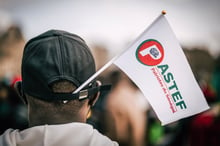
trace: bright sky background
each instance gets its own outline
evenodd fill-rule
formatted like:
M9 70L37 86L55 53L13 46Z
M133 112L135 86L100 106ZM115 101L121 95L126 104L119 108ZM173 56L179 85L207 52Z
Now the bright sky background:
M220 0L0 0L0 11L8 13L16 23L20 24L27 40L39 34L40 33L49 29L63 29L82 36L90 45L97 43L105 45L110 51L115 53L122 49L131 41L135 39L161 12L164 8L167 12L166 16L170 24L180 43L185 46L205 46L209 47L213 54L220 51L220 4Z

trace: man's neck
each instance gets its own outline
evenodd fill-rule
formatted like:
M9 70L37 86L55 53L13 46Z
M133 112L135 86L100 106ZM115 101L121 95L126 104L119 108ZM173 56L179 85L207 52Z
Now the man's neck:
M50 125L63 124L75 122L79 122L84 123L86 122L86 118L84 118L81 116L77 116L77 115L70 117L65 117L61 115L57 114L55 116L53 115L43 114L39 116L33 115L35 116L29 116L29 127L38 126L47 124Z

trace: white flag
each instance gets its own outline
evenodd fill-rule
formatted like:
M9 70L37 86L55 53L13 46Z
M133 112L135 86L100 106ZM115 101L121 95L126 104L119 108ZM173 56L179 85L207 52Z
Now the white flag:
M164 15L160 15L142 34L132 45L113 62L116 65L121 69L133 80L143 93L151 105L163 125L173 122L178 120L201 112L208 109L209 107L200 88L197 83L195 79L185 56L179 44L166 19Z

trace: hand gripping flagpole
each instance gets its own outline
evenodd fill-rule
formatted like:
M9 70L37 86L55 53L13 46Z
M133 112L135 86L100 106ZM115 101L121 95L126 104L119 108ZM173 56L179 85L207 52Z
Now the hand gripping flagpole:
M106 69L113 64L114 61L118 59L118 57L119 57L126 51L127 51L126 49L124 50L119 54L114 57L101 68L94 74L82 84L73 92L73 94L78 92L82 89L88 84L92 81ZM150 29L154 22L155 23L161 16L166 14L166 12L164 9L159 16L149 25L150 26L146 28L144 32L139 35L140 36L136 38L134 42L133 40L133 43L130 44L128 48L130 48L136 41L140 39L143 34Z

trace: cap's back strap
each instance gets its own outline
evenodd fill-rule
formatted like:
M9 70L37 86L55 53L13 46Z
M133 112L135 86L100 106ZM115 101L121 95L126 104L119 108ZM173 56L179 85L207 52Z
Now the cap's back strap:
M52 101L53 100L67 100L67 101L76 99L81 100L88 98L92 95L96 94L97 92L105 90L109 90L111 89L111 85L102 85L100 86L94 87L82 90L76 93L53 93Z

